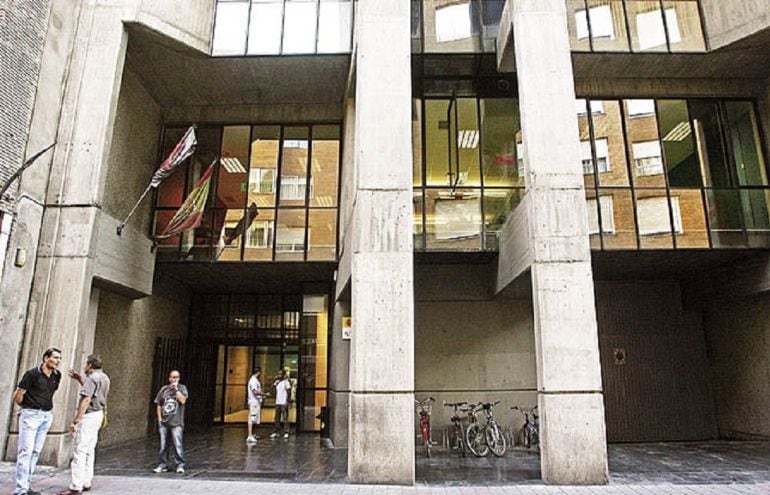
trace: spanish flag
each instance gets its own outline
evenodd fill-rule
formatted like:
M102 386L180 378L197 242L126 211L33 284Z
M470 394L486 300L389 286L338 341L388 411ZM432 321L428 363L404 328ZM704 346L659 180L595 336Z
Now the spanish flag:
M154 237L157 239L164 239L178 234L187 230L197 228L201 223L207 200L209 193L211 178L217 160L215 159L204 173L179 209L175 214L161 234Z

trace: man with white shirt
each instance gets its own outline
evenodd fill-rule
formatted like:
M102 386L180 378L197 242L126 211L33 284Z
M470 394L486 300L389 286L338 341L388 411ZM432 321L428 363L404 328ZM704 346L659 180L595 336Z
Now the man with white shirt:
M253 434L253 424L259 425L261 422L261 405L264 398L270 394L262 392L261 376L261 368L257 367L250 379L247 386L248 390L248 398L249 410L247 443L253 443L257 441L258 437Z
M275 429L269 438L275 438L282 434L285 439L289 437L288 429L286 425L288 420L290 392L291 392L291 383L289 380L287 371L282 369L276 378L273 385L276 391L275 412Z

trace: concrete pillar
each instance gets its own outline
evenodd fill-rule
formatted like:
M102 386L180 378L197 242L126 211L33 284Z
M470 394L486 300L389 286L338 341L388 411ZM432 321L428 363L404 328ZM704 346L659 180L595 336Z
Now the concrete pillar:
M576 113L573 75L564 0L508 0L513 2L512 17L527 184L530 247L532 251L532 278L538 382L538 399L541 423L541 468L543 481L553 484L605 484L608 480L605 426L592 272Z
M411 84L410 79L410 3L403 0L361 0L358 4L356 34L356 106L355 133L356 187L352 217L347 235L352 236L351 290L352 326L350 369L350 403L348 477L354 483L414 484L414 352L412 204Z
M83 2L69 66L53 161L48 179L46 207L43 213L37 257L27 319L27 328L21 360L23 370L39 363L42 350L50 346L58 346L63 352L62 369L81 366L83 357L92 351L99 291L91 287L96 266L95 258L100 212L99 200L103 189L126 47L126 35L123 29L124 7L93 1ZM71 437L67 432L67 423L74 409L76 382L65 377L54 401L54 420L41 456L41 463L63 465L68 461ZM9 458L15 457L15 429L11 431L7 453Z

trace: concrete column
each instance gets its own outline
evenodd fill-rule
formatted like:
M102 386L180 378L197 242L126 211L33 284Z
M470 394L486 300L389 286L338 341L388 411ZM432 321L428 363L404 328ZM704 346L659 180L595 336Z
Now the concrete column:
M126 7L93 1L83 2L72 53L59 123L56 147L48 181L46 207L43 213L34 278L30 298L27 327L21 361L23 370L39 363L41 351L50 346L57 346L63 351L62 369L81 366L82 360L93 348L98 292L92 288L101 209L99 203L106 170L126 47L126 37L122 23ZM64 465L68 459L71 437L67 432L67 423L74 409L76 383L66 377L54 399L54 420L41 457L41 463ZM15 457L15 434L8 441L8 457Z
M356 187L352 217L347 235L352 235L351 292L353 333L351 342L348 476L352 482L414 484L413 388L414 384L414 321L413 282L410 42L410 3L403 0L362 0L358 2L356 36L356 102L355 133Z
M593 283L586 211L586 204L581 165L572 67L564 0L510 0L512 4L513 31L523 135L525 169L527 174L529 239L533 262L531 266L536 345L539 405L541 424L541 468L543 481L553 484L605 484L608 480L605 427Z

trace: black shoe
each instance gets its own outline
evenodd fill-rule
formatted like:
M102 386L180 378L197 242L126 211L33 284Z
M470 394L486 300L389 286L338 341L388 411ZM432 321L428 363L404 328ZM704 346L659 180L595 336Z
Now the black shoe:
M90 491L92 487L90 486L84 486L82 490L83 492Z
M26 495L42 495L42 493L41 492L30 489L28 491L27 489Z

